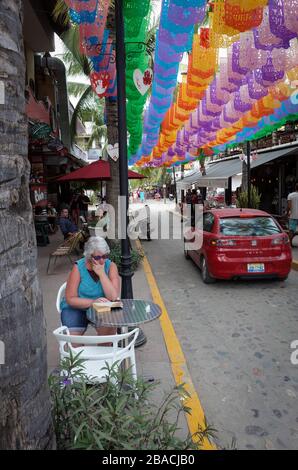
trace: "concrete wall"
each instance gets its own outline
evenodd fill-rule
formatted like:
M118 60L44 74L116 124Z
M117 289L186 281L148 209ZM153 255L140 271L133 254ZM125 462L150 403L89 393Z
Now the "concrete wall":
M48 18L47 13L43 6L43 2L40 0L23 0L24 6L24 18L23 29L24 39L27 45L35 52L50 52L55 50L54 39L54 32Z

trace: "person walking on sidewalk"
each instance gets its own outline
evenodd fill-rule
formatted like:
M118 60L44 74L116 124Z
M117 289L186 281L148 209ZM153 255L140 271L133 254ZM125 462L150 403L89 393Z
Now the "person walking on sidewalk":
M78 226L79 220L80 211L79 204L79 193L75 192L77 193L73 194L70 204L70 208L69 210L73 223Z
M288 206L287 213L289 217L289 234L291 245L293 247L292 242L297 230L298 224L298 183L297 181L295 188L295 192L293 192L288 195Z
M88 218L88 204L90 203L90 199L89 198L85 193L83 189L81 189L80 194L78 200L80 212L80 216L83 216L86 222L87 222Z
M151 241L151 237L150 220L150 208L146 203L145 207L146 213L146 228L147 240L150 241Z

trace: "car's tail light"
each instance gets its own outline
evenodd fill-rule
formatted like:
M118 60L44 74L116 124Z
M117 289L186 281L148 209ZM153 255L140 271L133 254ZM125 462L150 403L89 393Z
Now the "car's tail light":
M283 236L275 238L271 242L273 246L288 245L290 242L289 237L287 235L283 235Z
M224 247L229 247L236 246L236 242L235 240L227 239L212 239L210 242L211 246Z

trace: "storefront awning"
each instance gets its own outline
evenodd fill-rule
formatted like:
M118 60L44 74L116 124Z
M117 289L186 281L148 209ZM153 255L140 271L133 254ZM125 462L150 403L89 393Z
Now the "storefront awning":
M242 173L242 163L238 154L235 158L224 160L219 160L210 164L206 170L206 175L204 176L198 171L186 178L177 182L177 187L180 189L188 189L193 183L200 187L228 188L228 182L229 178ZM257 154L257 159L251 161L251 169L255 168L276 159L290 155L295 153L298 154L298 146L293 147L290 147L262 152Z
M190 187L191 185L196 183L201 174L198 170L195 170L193 171L183 178L177 180L177 188L184 189L186 189Z
M76 170L57 179L58 182L75 181L87 181L91 180L95 181L102 180L111 180L110 162L101 160L99 160ZM143 179L147 177L132 170L128 170L128 179Z

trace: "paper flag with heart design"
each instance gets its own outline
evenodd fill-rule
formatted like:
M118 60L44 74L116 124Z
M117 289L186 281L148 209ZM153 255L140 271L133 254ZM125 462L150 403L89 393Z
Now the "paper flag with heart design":
M108 154L112 160L116 162L118 160L119 156L119 144L117 143L113 144L115 145L109 144L108 143L107 150Z
M139 69L135 69L133 75L133 77L134 83L139 92L143 95L147 92L150 87L152 83L152 80L153 74L152 70L148 68L143 72Z
M106 93L110 83L110 77L111 79L109 72L105 71L101 71L103 72L93 72L90 76L91 85L93 90L100 98L106 95Z

